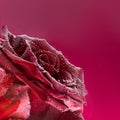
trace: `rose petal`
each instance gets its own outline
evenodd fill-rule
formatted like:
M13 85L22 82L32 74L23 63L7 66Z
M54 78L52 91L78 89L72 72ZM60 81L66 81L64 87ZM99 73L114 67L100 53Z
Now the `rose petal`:
M7 99L3 97L0 97L0 117L1 119L9 117L12 113L16 111L20 103L19 99L18 101L12 101Z
M19 85L15 84L17 85L12 86L12 88L8 91L11 93L8 93L13 95L13 97L11 98L16 99L20 101L18 108L15 110L17 111L15 111L10 115L11 117L20 118L27 119L30 115L30 109L31 107L28 94L28 87Z

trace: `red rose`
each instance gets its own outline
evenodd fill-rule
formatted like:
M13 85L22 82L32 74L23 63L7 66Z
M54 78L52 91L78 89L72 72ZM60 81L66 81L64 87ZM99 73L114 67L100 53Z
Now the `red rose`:
M37 106L41 104L41 103L49 105L60 111L64 113L67 112L76 113L76 116L79 116L79 118L83 118L81 114L83 110L83 106L85 102L85 98L86 92L84 84L83 75L83 69L75 66L68 61L60 51L58 51L50 45L48 44L46 40L27 36L28 35L14 35L8 31L7 27L5 25L2 29L2 34L4 37L0 39L0 76L0 84L3 90L0 89L0 97L1 101L0 104L5 104L7 109L3 109L0 105L0 112L4 111L5 115L0 114L3 118L16 117L26 119L30 116L30 112L35 110L35 101L38 100ZM42 107L38 107L38 111L41 111ZM8 78L4 80L5 77L9 77ZM24 106L25 108L21 107Z

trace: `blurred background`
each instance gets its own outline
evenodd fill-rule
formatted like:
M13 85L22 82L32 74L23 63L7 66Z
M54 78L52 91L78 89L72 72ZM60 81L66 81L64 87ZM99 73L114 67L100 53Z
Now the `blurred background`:
M77 66L84 68L85 80L86 87L88 91L87 100L88 103L84 110L84 114L85 120L120 120L120 114L119 110L120 106L120 2L116 0L0 0L0 27L7 25L10 31L16 34L26 34L37 37L44 38L52 45L58 50L61 50L65 56L69 59L69 61Z

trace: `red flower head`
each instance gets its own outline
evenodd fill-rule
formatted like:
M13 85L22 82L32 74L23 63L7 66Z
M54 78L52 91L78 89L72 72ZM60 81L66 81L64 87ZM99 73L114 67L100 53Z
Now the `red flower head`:
M11 117L27 119L30 115L31 111L36 108L35 104L39 105L50 106L54 108L63 113L69 112L74 113L82 120L82 115L81 115L85 101L86 90L84 84L83 69L75 66L68 61L61 52L52 47L46 40L33 37L30 37L26 35L14 35L8 31L7 27L5 25L2 29L3 38L0 39L0 96L0 117L5 118L9 118ZM40 111L45 110L41 107L36 110Z

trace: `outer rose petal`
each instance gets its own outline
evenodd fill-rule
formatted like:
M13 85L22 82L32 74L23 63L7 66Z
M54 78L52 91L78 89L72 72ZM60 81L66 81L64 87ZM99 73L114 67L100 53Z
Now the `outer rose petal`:
M11 91L10 89L11 94L16 95L16 97L15 95L16 99L19 99L20 103L16 111L11 114L10 116L13 117L18 118L22 118L27 119L30 115L30 109L31 107L29 98L28 93L28 87L19 85L14 85L11 89Z
M12 87L14 78L12 75L6 73L4 69L0 67L0 117L1 119L10 117L11 114L16 111L19 106L20 102L20 101L13 98L12 99L7 97L8 91L9 93L9 88Z

